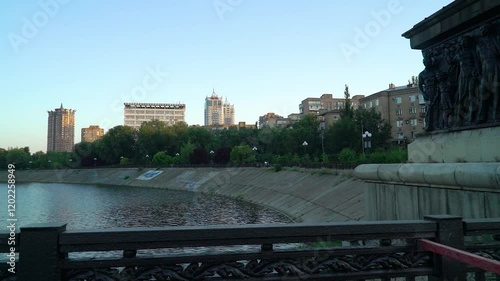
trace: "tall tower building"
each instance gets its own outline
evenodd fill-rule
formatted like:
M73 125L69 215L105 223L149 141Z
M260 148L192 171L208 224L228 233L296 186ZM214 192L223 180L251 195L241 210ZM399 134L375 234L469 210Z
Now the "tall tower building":
M210 97L206 97L205 102L205 126L216 125L234 125L235 121L235 116L234 105L230 104L227 100L223 101L223 97L216 94L214 89Z
M48 111L48 115L47 152L69 152L73 151L74 145L74 136L75 110L63 108L62 103L60 107L52 111Z

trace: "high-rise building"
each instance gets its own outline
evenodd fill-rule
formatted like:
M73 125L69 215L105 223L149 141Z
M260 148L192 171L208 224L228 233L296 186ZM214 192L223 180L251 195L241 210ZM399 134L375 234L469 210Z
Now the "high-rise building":
M142 123L154 120L159 120L164 122L168 125L172 125L178 122L185 122L185 111L186 107L185 104L157 103L124 103L124 125L132 127L137 129L141 127Z
M74 145L74 136L75 110L63 108L62 103L60 107L52 111L48 111L47 151L48 152L69 152L73 151Z
M227 100L223 101L223 97L216 94L214 90L212 94L209 98L208 95L205 100L205 113L204 111L205 119L205 123L204 121L205 126L220 125L233 125L235 122L235 116L234 105L228 103Z
M100 138L104 135L104 129L99 127L98 125L92 125L87 128L82 128L81 131L81 141L84 142L92 142Z

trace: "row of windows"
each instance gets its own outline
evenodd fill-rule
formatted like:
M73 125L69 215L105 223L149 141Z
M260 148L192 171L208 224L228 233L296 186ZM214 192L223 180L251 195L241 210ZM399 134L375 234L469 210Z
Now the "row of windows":
M125 110L125 114L161 114L184 115L184 110L155 110L157 111L149 110Z
M422 124L423 120L421 119L417 119L413 118L413 119L408 120L407 119L406 124L409 124L413 126L417 126L418 122L420 121ZM402 120L397 120L396 123L396 127L403 127L403 124L406 122Z
M416 114L417 112L417 108L415 107L410 107L409 109L409 113L412 114ZM403 114L401 108L397 108L396 110L395 108L396 116L399 116ZM426 108L425 107L421 107L421 113L425 113L426 112Z
M137 125L141 125L143 123L147 121L142 120L136 121L130 120L126 120L124 124L130 126ZM168 120L164 122L169 123L174 123L178 121L182 121L183 120L174 119L172 120Z

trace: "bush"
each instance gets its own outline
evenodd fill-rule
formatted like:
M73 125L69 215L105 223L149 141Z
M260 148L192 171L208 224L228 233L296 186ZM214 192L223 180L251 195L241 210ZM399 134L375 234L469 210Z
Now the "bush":
M352 149L348 148L343 148L338 157L339 161L343 163L355 163L357 156L356 158L356 154Z
M275 172L278 172L282 170L283 169L281 165L279 164L277 164L273 166Z

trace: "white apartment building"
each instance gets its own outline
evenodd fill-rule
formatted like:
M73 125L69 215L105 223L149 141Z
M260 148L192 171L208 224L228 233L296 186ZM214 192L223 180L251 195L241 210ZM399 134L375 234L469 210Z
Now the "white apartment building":
M172 125L176 123L176 122L185 121L185 104L159 103L124 103L124 125L139 129L143 122L146 122L154 120L159 120L164 122L168 125Z

